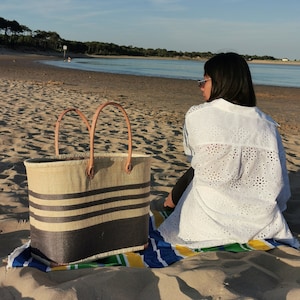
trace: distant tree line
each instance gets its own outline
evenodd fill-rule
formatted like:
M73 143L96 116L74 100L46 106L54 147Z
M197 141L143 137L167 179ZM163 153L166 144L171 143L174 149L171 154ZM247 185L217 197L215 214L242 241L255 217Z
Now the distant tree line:
M66 45L69 52L76 54L101 55L119 55L148 57L152 56L157 57L166 57L170 58L175 57L188 58L192 59L196 58L207 59L213 56L214 54L210 52L185 52L162 49L143 48L131 46L122 46L111 43L107 43L94 41L90 42L85 42L71 41L61 38L59 34L55 32L38 30L34 31L24 25L19 24L16 20L11 21L0 17L0 45L13 49L28 51L49 51L59 53L63 51L63 46ZM244 55L247 60L255 59L270 60L275 60L275 58L271 56L256 56Z

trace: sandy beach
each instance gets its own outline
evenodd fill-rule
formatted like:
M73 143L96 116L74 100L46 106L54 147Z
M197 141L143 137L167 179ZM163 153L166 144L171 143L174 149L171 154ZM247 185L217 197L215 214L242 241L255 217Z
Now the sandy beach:
M100 73L51 67L38 61L53 58L46 56L0 52L0 102L1 106L0 129L0 299L175 299L300 299L300 252L284 245L270 251L256 251L241 253L219 252L202 253L162 269L114 267L44 273L32 268L6 269L7 256L17 247L27 242L30 237L27 185L24 159L54 155L54 124L59 114L68 107L78 107L90 120L98 105L109 100L120 103L128 113L132 127L134 151L146 153L153 157L151 171L151 204L154 209L165 198L180 175L188 166L183 152L182 141L182 127L185 113L190 106L203 102L195 81ZM279 123L286 154L292 194L285 216L293 233L300 239L300 144L299 140L300 126L300 89L268 86L255 86L259 107L274 118ZM126 151L126 143L118 141L126 138L118 133L113 122L124 122L116 111L107 111L98 122L96 151ZM88 151L88 136L84 127L71 114L65 117L60 146L61 152L68 153ZM204 70L199 70L199 77Z

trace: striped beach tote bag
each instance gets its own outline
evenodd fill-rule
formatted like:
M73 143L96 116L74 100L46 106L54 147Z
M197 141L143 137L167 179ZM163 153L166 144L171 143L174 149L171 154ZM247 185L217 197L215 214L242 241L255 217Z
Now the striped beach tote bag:
M116 254L141 250L147 246L148 238L150 191L150 155L132 152L132 134L128 115L122 106L114 102L106 102L97 108L90 126L85 116L77 109L73 108L65 110L59 117L56 123L55 134L55 156L51 157L29 159L24 162L27 175L30 219L31 249L33 256L52 265L68 263L89 261ZM128 151L124 153L95 153L94 146L94 139L97 121L100 113L108 105L116 107L121 111L126 121L128 133ZM75 111L85 123L89 131L90 147L88 154L59 154L58 136L61 118L69 111Z

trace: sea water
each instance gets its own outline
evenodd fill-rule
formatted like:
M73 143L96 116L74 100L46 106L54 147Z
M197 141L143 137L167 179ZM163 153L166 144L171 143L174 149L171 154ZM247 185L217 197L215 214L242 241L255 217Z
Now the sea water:
M202 79L204 62L196 60L153 59L141 58L75 58L70 61L59 60L41 61L44 63L59 67L109 73L124 74L142 76L163 77L167 78L186 79L197 80ZM266 64L250 63L249 65L254 84L255 84L290 87L300 87L300 65L280 64Z

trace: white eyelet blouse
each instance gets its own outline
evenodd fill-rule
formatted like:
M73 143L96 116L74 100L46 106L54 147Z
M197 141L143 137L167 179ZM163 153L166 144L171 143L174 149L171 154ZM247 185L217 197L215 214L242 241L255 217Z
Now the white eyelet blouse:
M286 207L286 203L290 196L290 189L286 166L284 149L277 128L278 124L256 107L246 107L233 104L223 99L219 99L192 107L186 114L184 130L184 147L186 155L191 158L191 164L195 172L194 178L182 196L174 211L158 229L168 243L186 245L193 248L217 246L236 242L245 243L252 239L261 239L274 238L298 248L299 243L292 235L282 214Z

